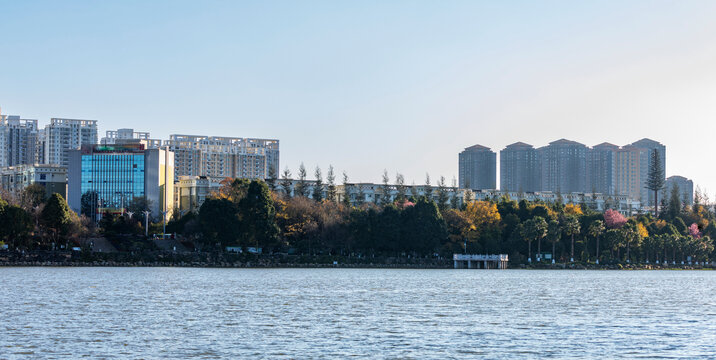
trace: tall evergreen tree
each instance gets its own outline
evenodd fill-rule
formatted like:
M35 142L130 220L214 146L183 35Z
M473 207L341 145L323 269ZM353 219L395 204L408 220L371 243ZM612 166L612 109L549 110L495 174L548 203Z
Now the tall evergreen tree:
M295 196L307 197L307 189L306 184L307 172L305 167L302 162L299 167L298 173L298 177L297 182L294 188L294 192Z
M351 206L350 196L352 188L348 183L349 179L347 174L344 170L343 175L343 185L344 193L342 198L342 202L343 204L346 208L350 208Z
M335 202L336 200L336 193L335 174L334 169L332 165L329 165L329 167L327 175L327 186L326 197L328 201Z
M46 231L50 233L55 241L59 240L60 237L65 235L69 229L69 226L71 222L70 210L66 201L59 193L53 193L46 203L40 216L40 222Z
M316 181L314 186L313 188L312 197L314 201L321 202L323 199L323 184L322 173L319 167L317 166L314 173Z
M447 210L448 206L448 191L447 187L445 183L445 177L441 176L438 182L437 195L437 205L441 213Z
M391 198L391 188L389 184L389 178L387 170L384 170L384 172L382 178L382 191L381 195L380 200L381 205L386 205L392 203Z
M266 184L260 181L252 181L249 187L247 194L239 204L239 209L243 233L242 238L249 244L255 245L257 248L262 247L273 246L277 243L279 232L279 228L276 223L275 218L275 210L273 201L268 188Z
M290 170L287 166L282 174L281 186L282 190L287 197L291 197L291 189L292 181L291 177L292 175Z
M396 186L395 184L396 192L396 201L400 202L401 203L405 201L406 201L406 189L404 177L402 174L398 173L396 175Z
M268 175L266 179L266 183L271 191L274 192L276 191L278 186L277 183L277 176L278 178L276 171L272 165L268 170Z
M429 173L426 173L425 186L425 190L424 192L426 197L431 200L432 198L432 193L433 189L432 188L431 181Z
M680 214L682 206L680 196L680 190L677 184L674 182L672 186L669 200L667 205L667 209L666 213L668 220L672 220L676 218Z
M664 186L665 183L664 172L662 168L661 163L660 157L658 152L655 148L654 150L652 150L649 164L648 175L645 187L650 190L654 192L654 199L655 217L659 218L658 217L658 194Z
M453 176L452 183L453 191L453 195L450 199L450 207L453 209L459 209L459 200L460 200L457 195L458 194L457 189L457 181Z

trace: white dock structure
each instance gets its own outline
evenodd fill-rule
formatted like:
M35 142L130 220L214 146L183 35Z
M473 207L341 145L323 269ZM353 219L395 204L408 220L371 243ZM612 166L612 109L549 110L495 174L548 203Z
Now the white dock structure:
M457 269L507 269L509 259L507 254L488 255L474 254L454 254L453 258L454 262L454 268Z

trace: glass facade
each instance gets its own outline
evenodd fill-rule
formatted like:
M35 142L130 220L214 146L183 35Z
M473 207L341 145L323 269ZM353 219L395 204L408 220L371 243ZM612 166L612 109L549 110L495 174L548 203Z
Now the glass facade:
M141 151L126 148L126 152L114 151L87 153L81 155L81 194L96 193L97 209L117 209L126 208L134 197L145 197L145 154Z

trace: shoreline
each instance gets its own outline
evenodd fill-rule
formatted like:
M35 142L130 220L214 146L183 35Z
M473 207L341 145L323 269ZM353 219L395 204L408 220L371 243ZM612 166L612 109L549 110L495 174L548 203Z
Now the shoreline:
M5 267L176 267L199 268L332 268L399 269L454 269L453 259L441 258L399 257L384 256L361 257L334 255L293 255L281 254L265 255L207 252L182 252L160 251L122 252L107 253L82 251L77 252L59 251L35 251L26 253L16 252L0 252L0 268ZM617 263L599 264L575 262L576 263L536 264L509 264L508 269L543 270L712 270L716 268L713 263L705 265L673 264L623 264ZM482 270L480 269L459 269L463 270Z
M187 268L207 268L266 269L381 269L446 270L485 271L485 269L455 269L451 266L420 264L352 263L327 264L323 263L268 263L245 262L197 263L175 262L132 262L98 261L86 262L76 261L0 261L0 268L19 267L130 267L141 268L164 267ZM512 266L505 270L582 270L586 271L647 270L716 270L713 265L699 266L686 264L666 267L643 264L626 266L619 264L610 265L556 264L552 266ZM488 269L492 271L500 269Z

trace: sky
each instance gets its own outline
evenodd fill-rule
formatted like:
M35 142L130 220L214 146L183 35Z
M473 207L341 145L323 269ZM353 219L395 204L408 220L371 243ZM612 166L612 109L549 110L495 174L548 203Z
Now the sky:
M716 1L192 1L0 1L0 105L2 113L38 119L42 127L53 117L99 120L100 138L105 130L125 128L151 132L152 137L166 139L171 134L193 134L280 139L281 168L289 167L294 174L302 161L309 170L334 166L338 174L346 171L351 181L379 182L383 172L404 174L407 183L423 184L427 172L434 182L443 175L449 183L457 174L458 152L477 143L498 151L519 140L539 147L562 137L592 146L605 141L622 146L648 136L667 146L666 176L681 175L690 178L716 200L716 171L712 139L716 127Z

